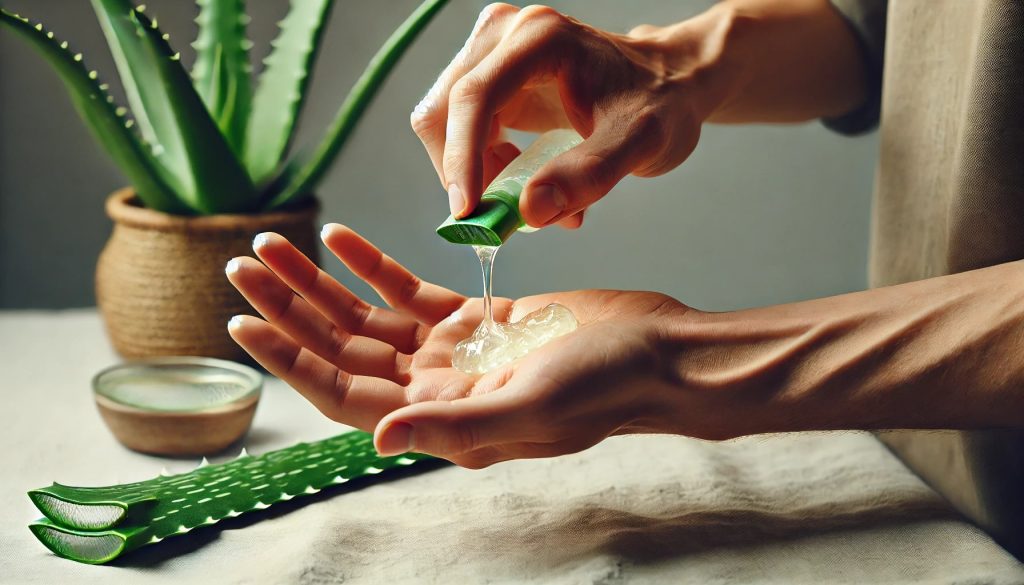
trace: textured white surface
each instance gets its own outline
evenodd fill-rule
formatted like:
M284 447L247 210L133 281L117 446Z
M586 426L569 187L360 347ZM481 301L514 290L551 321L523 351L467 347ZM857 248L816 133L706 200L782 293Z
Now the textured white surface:
M25 528L37 515L24 492L54 481L83 485L130 481L157 474L166 465L172 472L187 469L194 461L160 459L126 451L107 433L90 400L89 377L115 361L93 310L55 313L0 313L0 366L4 403L0 409L0 582L7 583L482 583L775 583L789 585L831 583L1024 583L1024 568L978 530L954 516L946 505L869 435L861 433L806 434L752 438L717 444L661 435L613 439L581 454L554 460L511 462L476 472L448 467L289 507L254 521L243 519L138 551L114 566L84 566L54 557ZM342 431L278 381L269 382L246 447L256 453Z

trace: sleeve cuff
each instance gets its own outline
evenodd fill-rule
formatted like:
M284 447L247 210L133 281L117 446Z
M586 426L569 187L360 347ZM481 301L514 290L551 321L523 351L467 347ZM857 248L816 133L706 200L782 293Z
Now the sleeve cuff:
M858 42L865 65L867 88L867 97L864 103L853 110L839 116L822 119L822 123L829 129L845 135L857 135L872 130L877 126L880 117L886 22L887 0L830 0L833 6L840 14L851 28Z

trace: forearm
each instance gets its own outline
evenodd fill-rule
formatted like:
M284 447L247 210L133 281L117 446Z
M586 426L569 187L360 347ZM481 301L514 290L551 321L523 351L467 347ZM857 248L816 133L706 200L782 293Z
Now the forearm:
M1011 427L1024 425L1024 262L1015 262L966 273L805 302L727 313L699 313L672 327L669 362L683 401L711 401L699 410L730 413L708 423L716 428L708 432L731 436L763 432L842 429Z
M865 100L866 77L860 48L852 30L827 0L725 0L698 16L673 26L659 29L641 29L641 35L656 41L662 49L668 71L692 72L696 69L708 121L726 123L761 122L794 122L842 114L855 108Z

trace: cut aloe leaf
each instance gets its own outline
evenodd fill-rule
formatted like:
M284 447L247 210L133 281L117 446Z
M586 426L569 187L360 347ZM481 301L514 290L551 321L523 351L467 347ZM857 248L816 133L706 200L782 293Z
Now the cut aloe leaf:
M91 532L65 527L44 519L28 526L34 535L58 556L90 564L101 564L111 561L124 553L149 543L146 531L140 527L115 531L110 530Z
M372 434L356 431L314 443L304 443L258 456L245 455L224 464L202 465L189 473L158 477L140 482L104 487L73 487L57 484L29 492L29 497L46 518L32 524L30 528L40 541L59 556L86 563L105 563L131 550L256 510L265 509L277 503L312 494L359 477L378 474L386 470L409 465L429 457L416 454L381 458L372 446Z
M448 0L425 0L388 39L371 60L354 85L328 129L325 137L307 160L293 160L275 181L268 207L271 209L285 207L309 196L311 191L336 158L368 106L382 86L388 75L419 34L443 7Z
M116 105L103 84L98 79L98 74L85 68L81 54L72 54L68 49L68 43L60 41L40 24L34 25L24 18L0 8L0 24L28 41L52 66L68 90L72 103L93 134L134 186L137 194L147 207L171 213L191 213L190 209L181 203L171 184L169 172L152 156L149 146L135 133L134 121L126 117L127 110Z

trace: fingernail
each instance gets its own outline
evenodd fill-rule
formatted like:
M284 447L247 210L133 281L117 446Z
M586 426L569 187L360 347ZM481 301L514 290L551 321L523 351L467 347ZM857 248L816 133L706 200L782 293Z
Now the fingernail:
M451 213L456 219L460 218L462 212L466 206L466 202L458 185L453 183L448 186L448 195Z
M321 230L320 235L321 239L326 240L330 233L332 228L332 224L324 224Z
M560 214L564 211L567 205L567 199L563 192L552 184L541 184L532 188L528 201L534 212L535 217L543 224L548 224Z
M414 447L413 438L414 431L412 426L406 423L396 422L388 426L382 433L378 442L378 451L381 456L390 456L397 455L411 451Z
M238 258L233 258L226 264L225 269L225 274L231 275L237 272L241 267L241 263Z
M270 239L266 233L258 233L254 238L252 244L253 250L258 249L268 244Z
M235 330L241 326L243 320L241 315L235 315L229 320L227 326L229 330Z

